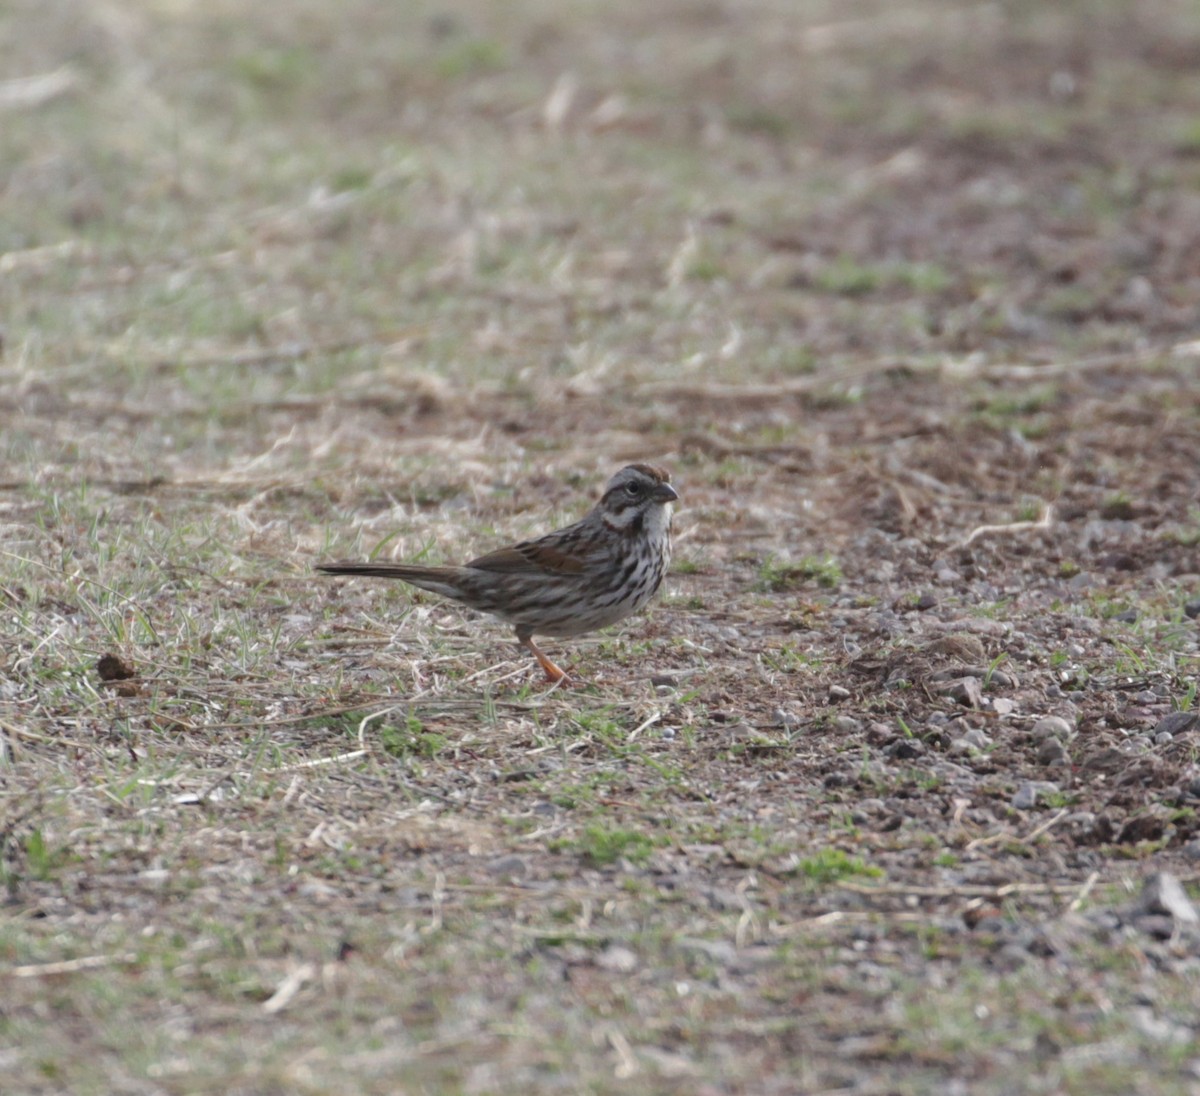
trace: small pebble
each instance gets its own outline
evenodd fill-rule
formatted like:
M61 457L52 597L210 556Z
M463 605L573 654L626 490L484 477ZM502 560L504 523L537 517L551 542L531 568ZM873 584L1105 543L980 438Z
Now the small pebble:
M856 718L846 715L838 715L834 720L834 727L840 732L850 734L857 733L862 730L862 722Z
M635 970L639 964L636 954L630 949L620 945L613 944L606 947L596 956L595 964L598 968L619 973L629 973Z
M1073 728L1068 721L1058 716L1047 716L1038 720L1034 725L1031 732L1035 741L1043 741L1051 738L1066 741L1073 737Z
M915 607L918 611L927 611L936 607L938 603L936 596L931 593L923 593L917 600Z
M951 737L946 729L938 727L927 731L922 737L926 744L937 750L945 750L949 748L951 741Z
M1187 712L1178 711L1170 713L1158 722L1154 728L1156 739L1159 734L1166 733L1172 736L1189 732L1200 726L1200 712L1191 711Z
M991 744L987 735L980 728L970 728L962 735L960 740L965 742L972 747L980 750L984 749Z
M1192 1034L1189 1027L1158 1015L1153 1008L1144 1007L1131 1010L1130 1014L1134 1028L1153 1043L1168 1045L1183 1046L1191 1044Z
M1013 797L1011 804L1014 809L1021 810L1028 810L1036 807L1040 798L1048 794L1056 794L1059 790L1059 786L1053 782L1041 781L1035 781L1022 784Z
M1063 744L1058 738L1050 737L1043 741L1037 752L1037 759L1040 764L1048 767L1066 765L1069 760L1067 752Z
M966 707L979 708L982 698L982 686L980 680L974 677L963 677L937 690L939 694L948 696L956 702Z
M838 685L832 685L828 691L828 698L831 703L837 703L848 699L852 696L850 690Z
M1200 598L1188 601L1184 606L1184 614L1191 619L1200 619Z
M1147 878L1138 901L1138 908L1147 913L1154 914L1167 914L1179 922L1191 924L1200 923L1200 916L1177 877L1168 872L1157 872Z
M491 860L487 865L488 872L494 875L512 878L520 878L525 876L529 870L526 860L518 855L504 855Z
M1029 961L1030 955L1027 949L1018 943L1008 943L999 949L989 961L999 969L1008 972L1018 970Z
M884 756L899 760L910 760L920 756L924 753L925 748L922 742L915 739L901 738L891 743L883 749Z
M1177 925L1172 917L1162 914L1141 914L1132 919L1131 924L1143 933L1156 939L1165 941L1171 939L1175 934Z

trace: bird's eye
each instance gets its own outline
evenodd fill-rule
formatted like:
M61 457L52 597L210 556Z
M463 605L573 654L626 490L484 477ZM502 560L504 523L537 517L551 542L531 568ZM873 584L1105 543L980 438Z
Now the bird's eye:
M634 482L626 484L626 490L629 495L636 496L641 492L640 484Z

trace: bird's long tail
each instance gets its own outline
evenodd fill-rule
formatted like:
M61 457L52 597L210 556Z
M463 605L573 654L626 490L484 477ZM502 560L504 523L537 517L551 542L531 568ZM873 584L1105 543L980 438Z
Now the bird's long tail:
M403 564L344 561L316 565L316 570L327 574L336 575L397 579L426 590L452 598L461 598L461 586L457 579L458 569L453 567L433 567Z

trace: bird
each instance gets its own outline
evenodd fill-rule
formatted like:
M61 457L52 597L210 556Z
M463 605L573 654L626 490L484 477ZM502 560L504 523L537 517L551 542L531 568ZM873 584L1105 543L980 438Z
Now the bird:
M317 570L326 574L397 579L461 603L513 625L518 643L531 652L550 682L560 682L568 675L534 643L534 636L571 637L612 625L641 609L657 593L671 559L672 504L680 499L665 469L641 462L624 466L609 479L598 503L579 521L545 535L493 551L460 566L429 566L401 563L341 561L317 564Z

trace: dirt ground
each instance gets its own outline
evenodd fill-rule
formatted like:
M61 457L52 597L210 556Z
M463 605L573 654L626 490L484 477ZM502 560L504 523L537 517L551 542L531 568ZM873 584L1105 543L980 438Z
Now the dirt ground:
M570 3L346 4L61 3L0 12L0 875L0 1066L10 1093L1200 1093L1200 704L1200 14L1191 3ZM330 557L460 560L580 516L611 472L633 458L667 465L680 492L674 567L658 605L610 633L544 645L574 680L551 689L503 626L397 584L322 579L312 565Z

